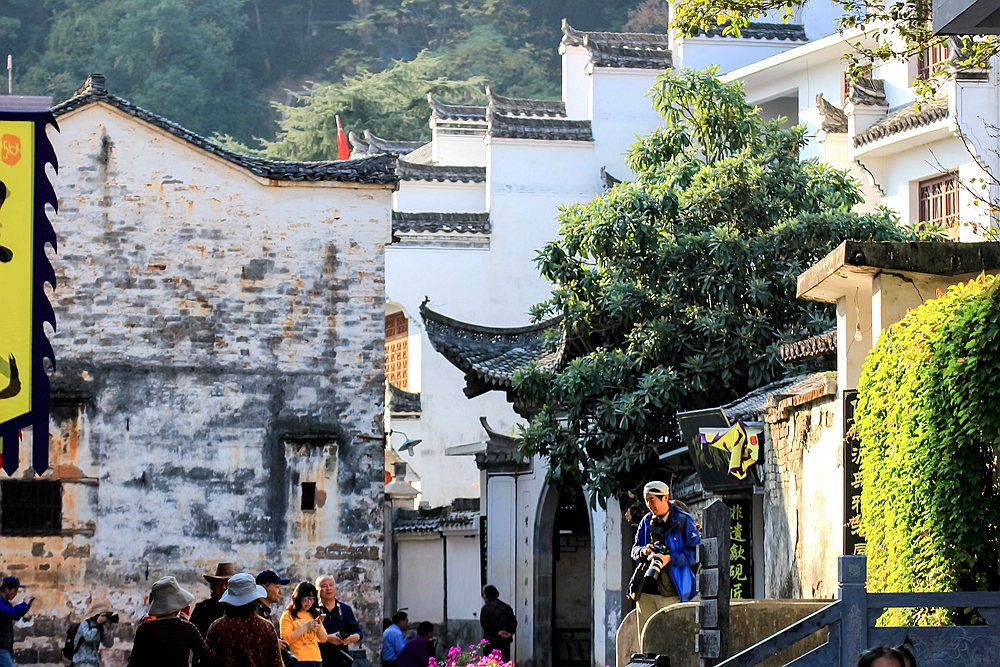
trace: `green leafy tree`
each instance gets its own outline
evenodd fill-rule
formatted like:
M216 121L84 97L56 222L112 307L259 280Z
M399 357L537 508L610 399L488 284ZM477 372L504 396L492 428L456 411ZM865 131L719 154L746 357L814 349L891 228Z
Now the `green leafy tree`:
M635 177L592 201L562 209L559 236L540 251L536 260L542 275L554 285L551 298L533 309L536 320L559 314L576 357L557 373L532 366L515 376L516 391L541 410L523 431L522 455L540 454L550 459L550 480L584 485L598 502L634 489L658 463L657 455L676 444L675 411L719 405L783 375L786 370L776 355L778 345L804 333L817 333L831 326L834 316L829 306L795 299L796 277L844 240L900 240L914 238L885 212L861 215L851 209L862 200L855 183L846 173L798 159L805 140L803 127L781 130L778 120L765 122L759 109L747 103L740 84L720 82L711 70L661 77L653 89L653 102L666 124L640 140L627 155Z
M65 3L53 16L45 50L19 81L27 88L52 95L58 100L69 98L91 72L105 73L111 92L202 133L225 131L249 135L259 121L266 118L266 104L253 102L254 88L249 72L236 66L232 56L234 41L242 38L247 29L241 0L106 0L96 1L74 0ZM266 130L262 123L256 129Z
M281 159L316 160L337 159L337 137L336 114L350 124L346 129L369 130L381 137L408 139L429 138L428 120L430 111L426 95L430 92L447 99L462 102L482 101L481 80L477 78L458 80L448 79L439 75L443 68L440 57L424 52L412 61L398 62L392 67L376 74L366 73L344 78L340 83L314 83L309 96L301 98L302 106L277 105L283 116L279 123L281 128L277 141L261 141L264 155Z
M1000 279L982 276L918 307L884 333L866 361L859 381L855 417L861 448L863 480L861 530L867 541L869 591L884 592L995 590L1000 583L1000 488L996 457L1000 448L1000 404L995 379L1000 371ZM956 614L948 610L920 610L894 613L893 621L929 623L957 620Z

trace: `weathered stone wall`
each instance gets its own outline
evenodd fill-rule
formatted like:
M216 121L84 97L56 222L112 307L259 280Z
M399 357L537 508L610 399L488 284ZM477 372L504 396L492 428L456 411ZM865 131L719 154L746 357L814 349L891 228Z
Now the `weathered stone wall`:
M764 508L765 594L767 598L835 598L837 593L837 557L842 554L844 514L843 495L844 474L842 461L843 441L836 416L837 401L834 395L819 394L819 399L786 409L773 410L764 418L768 423L765 440L765 491Z
M61 205L54 222L61 247L53 259L59 283L52 296L59 330L52 336L59 370L53 375L52 470L44 477L63 480L62 535L42 537L3 537L0 571L19 575L39 599L31 616L18 624L14 658L21 663L57 663L68 621L77 620L90 599L108 597L123 616L105 664L122 665L151 583L170 573L200 598L209 593L201 574L213 572L218 561L234 561L238 571L278 570L297 582L326 572L338 578L340 598L352 603L363 623L369 655L377 659L381 625L383 438L384 245L389 241L391 186L328 182L269 182L104 104L93 104L60 117L61 134L50 133L62 166L53 179ZM300 510L302 482L316 483L316 511ZM26 456L19 476L31 476ZM30 433L21 451L30 452Z

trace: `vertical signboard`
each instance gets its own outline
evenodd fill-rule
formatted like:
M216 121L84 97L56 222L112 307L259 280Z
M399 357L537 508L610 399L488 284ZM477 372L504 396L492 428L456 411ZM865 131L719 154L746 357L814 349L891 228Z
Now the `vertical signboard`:
M730 574L731 598L749 599L754 598L752 510L752 499L727 499L726 503L730 509Z
M853 435L854 419L854 408L857 395L856 390L845 390L843 394L844 428L843 466L845 473L844 496L845 500L844 555L865 555L865 539L859 535L861 513L861 503L862 489L860 441Z
M55 155L46 135L46 125L56 125L49 107L51 98L0 96L0 453L3 470L11 477L19 466L19 447L22 429L32 427L32 466L39 475L49 467L49 382L44 366L45 357L54 365L54 355L44 329L45 321L55 328L54 313L45 293L44 283L55 287L54 271L45 253L45 244L56 247L56 239L45 209L46 203L56 208L57 202L46 172L46 163L57 168Z

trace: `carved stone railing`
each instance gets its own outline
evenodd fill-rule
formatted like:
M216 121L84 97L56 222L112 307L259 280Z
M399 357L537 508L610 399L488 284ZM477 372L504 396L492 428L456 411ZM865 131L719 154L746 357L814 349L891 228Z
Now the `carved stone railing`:
M720 663L717 667L752 667L824 628L829 629L826 643L786 664L787 667L854 667L862 651L872 646L901 644L907 636L912 640L914 656L921 667L951 667L955 665L1000 665L1000 592L989 591L938 593L868 593L865 588L866 574L865 556L844 556L839 559L840 594L838 600L811 615ZM989 625L933 627L876 627L876 623L887 608L976 608Z

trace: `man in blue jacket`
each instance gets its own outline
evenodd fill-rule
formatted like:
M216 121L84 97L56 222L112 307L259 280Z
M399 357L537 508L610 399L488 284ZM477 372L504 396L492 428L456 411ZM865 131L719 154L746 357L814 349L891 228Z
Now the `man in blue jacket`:
M670 504L669 486L663 482L655 481L647 484L644 489L644 500L650 511L643 518L637 531L631 554L634 561L642 561L645 566L655 559L660 565L660 577L643 577L640 590L634 591L637 605L638 630L640 641L645 624L658 609L677 603L690 601L698 595L697 581L692 569L698 560L697 548L701 541L700 533L691 515Z
M29 597L19 604L13 606L12 602L22 587L18 578L13 576L4 577L0 585L0 667L14 667L13 658L13 622L22 618L30 609L35 597Z

